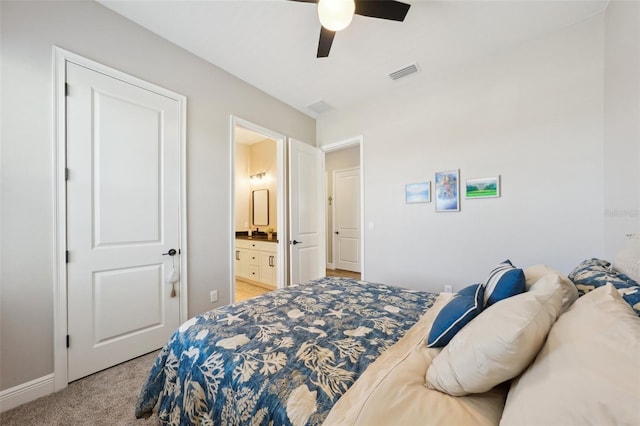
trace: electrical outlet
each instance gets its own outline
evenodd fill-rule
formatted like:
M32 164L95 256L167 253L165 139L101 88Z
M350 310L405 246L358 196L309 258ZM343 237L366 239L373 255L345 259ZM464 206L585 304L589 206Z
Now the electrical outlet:
M451 285L445 285L444 288L444 292L447 293L453 293L453 290Z
M218 291L216 290L210 292L210 302L213 303L217 301L218 299Z

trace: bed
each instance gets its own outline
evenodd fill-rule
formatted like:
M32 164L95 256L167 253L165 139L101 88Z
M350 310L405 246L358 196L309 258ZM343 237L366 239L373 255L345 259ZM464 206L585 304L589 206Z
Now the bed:
M434 303L437 295L344 278L328 277L294 287L275 291L253 299L213 310L188 321L177 330L158 355L135 411L138 417L149 415L159 399L158 416L163 424L177 425L204 423L216 424L216 419L225 419L225 424L321 424L334 403L354 382L370 363L400 339Z
M172 336L156 359L136 406L136 417L145 417L156 411L161 424L366 425L449 425L640 424L640 325L639 310L640 287L635 278L616 269L617 264L590 258L577 266L568 277L542 264L520 269L505 261L490 271L487 280L453 294L436 294L341 278L324 278L214 310L187 321Z

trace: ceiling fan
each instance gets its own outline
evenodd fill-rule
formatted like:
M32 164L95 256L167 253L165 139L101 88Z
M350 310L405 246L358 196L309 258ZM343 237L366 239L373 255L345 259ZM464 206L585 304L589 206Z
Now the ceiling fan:
M293 1L311 3L317 3L319 19L322 25L320 35L317 53L317 58L328 57L336 31L340 31L348 26L353 18L354 14L370 17L403 22L411 5L399 1L389 0L290 0Z

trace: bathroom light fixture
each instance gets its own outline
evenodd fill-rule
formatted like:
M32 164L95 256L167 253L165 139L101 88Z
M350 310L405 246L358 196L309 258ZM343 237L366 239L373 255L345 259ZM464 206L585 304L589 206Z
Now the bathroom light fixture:
M322 26L331 31L339 31L344 29L351 23L355 10L355 4L354 0L319 0L317 9L320 22Z
M255 175L250 175L250 179L253 181L255 180L259 180L263 179L266 175L266 172L260 172L262 173L253 174Z

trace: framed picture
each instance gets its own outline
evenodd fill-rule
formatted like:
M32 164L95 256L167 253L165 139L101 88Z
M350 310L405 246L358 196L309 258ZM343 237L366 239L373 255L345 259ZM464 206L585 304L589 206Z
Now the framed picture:
M454 171L438 172L435 175L435 208L437 212L443 212L460 211L459 182L459 170L452 170Z
M492 177L469 179L466 182L466 199L500 197L500 175Z
M405 203L427 203L431 202L431 182L426 182L414 183L406 184L405 189Z

